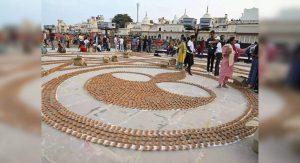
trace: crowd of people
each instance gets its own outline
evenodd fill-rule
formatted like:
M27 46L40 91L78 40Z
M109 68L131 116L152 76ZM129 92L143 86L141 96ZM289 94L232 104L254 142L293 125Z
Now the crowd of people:
M216 36L215 31L210 31L210 36L206 42L202 36L197 48L196 48L194 35L187 37L182 36L181 39L168 39L162 40L163 39L152 40L151 36L138 37L140 36L127 37L115 35L112 39L105 35L97 33L93 34L79 34L75 35L63 34L57 36L50 31L49 36L43 31L44 47L49 46L48 41L50 42L52 50L55 50L55 40L57 40L58 50L59 53L66 53L66 48L70 48L70 44L77 45L80 52L93 52L110 51L112 41L113 47L117 52L125 52L129 49L135 52L152 52L152 48L153 44L157 48L162 48L167 50L167 54L173 55L177 54L177 60L176 69L181 69L185 68L188 74L192 75L191 68L194 63L194 55L203 58L205 48L207 52L207 64L206 68L209 75L219 76L219 83L218 88L227 87L227 83L230 78L232 78L234 65L242 53L244 53L248 55L247 63L252 63L247 83L249 88L256 90L258 90L258 43L256 42L246 48L242 49L240 44L234 37L230 37L226 42L218 36Z
M145 52L150 53L152 48L153 41L149 35L148 39L147 36L144 36L144 38L135 36L131 38L131 50L137 52L143 52L141 51Z
M247 83L250 89L258 90L258 50L259 46L256 42L246 48L242 49L239 44L235 37L230 37L226 43L222 42L219 36L215 36L215 31L211 31L209 37L206 42L202 38L199 45L196 50L194 47L195 36L187 37L182 37L178 45L178 53L177 60L176 69L181 69L185 68L188 74L192 75L191 68L194 63L194 56L197 54L201 56L203 53L205 46L207 49L207 73L211 75L218 76L219 80L218 79L219 84L216 88L220 88L222 87L227 88L228 80L232 78L234 65L238 60L241 53L249 52L252 58L252 62L251 69L249 74Z
M66 48L70 48L70 45L77 45L80 52L93 52L110 51L111 47L115 49L115 51L121 52L125 52L130 49L131 51L138 52L146 52L150 53L151 52L153 40L149 37L145 37L133 36L132 37L120 36L115 35L113 39L111 36L111 38L106 35L98 33L94 33L78 34L73 35L65 33L63 34L56 34L50 31L48 35L46 31L43 32L43 41L44 47L50 46L52 50L56 50L56 46L55 42L57 42L58 52L60 52L60 47ZM112 41L112 46L110 45Z

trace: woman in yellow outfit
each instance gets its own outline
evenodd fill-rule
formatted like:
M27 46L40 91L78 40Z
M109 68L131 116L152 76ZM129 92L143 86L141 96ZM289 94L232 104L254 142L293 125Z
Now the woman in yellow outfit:
M186 45L186 39L184 36L179 46L178 47L179 51L178 49L178 61L176 67L176 69L182 69L185 57L186 57L187 48Z

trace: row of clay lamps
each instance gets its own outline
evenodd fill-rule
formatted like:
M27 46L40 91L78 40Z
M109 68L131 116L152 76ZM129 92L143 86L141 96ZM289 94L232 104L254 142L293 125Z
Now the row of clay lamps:
M216 96L214 92L202 86L191 83L185 82L178 82L195 86L203 89L208 92L209 96L207 97L193 97L180 95L168 92L161 89L156 86L156 83L165 82L177 82L177 80L182 80L185 76L185 72L169 73L165 73L157 75L153 77L149 75L140 73L133 73L147 76L151 78L151 80L146 82L132 81L128 81L117 78L112 75L115 73L132 73L130 72L114 72L97 76L87 81L85 85L86 89L96 98L101 101L107 102L107 103L125 107L128 108L132 108L152 110L160 110L183 109L189 109L208 104L214 100Z
M43 77L55 72L60 70L63 69L63 68L68 66L72 64L72 62L70 61L69 61L65 62L65 63L61 65L45 71L42 71L41 76Z
M42 65L56 64L61 63L65 63L67 64L61 65L59 66L46 71L43 71L42 73L42 77L46 76L54 72L63 70L67 70L82 69L82 67L66 67L72 64L71 60L69 64L65 62L69 62L69 60L52 60L50 61L42 61ZM149 66L159 66L159 64L153 62L157 61L157 57L156 59L149 59L146 61L143 59L127 59L126 57L126 62L122 62L120 63L116 62L110 63L104 63L107 65L129 65L133 63L134 62L139 62L146 63L148 67ZM150 57L146 55L141 53L135 52L134 53L130 53L130 55L134 56L145 57L143 58L148 58ZM98 61L99 59L100 58L88 57L87 56L86 61ZM83 68L88 68L97 67L100 65L88 65ZM60 57L64 57L66 56L60 54L58 55L49 55L51 56ZM145 64L134 64L134 66L145 66ZM74 55L73 53L72 55Z
M132 149L148 151L158 151L163 150L167 151L172 150L186 150L196 148L230 144L250 135L254 133L256 129L255 127L246 127L245 124L255 116L257 116L258 111L257 102L257 96L250 91L240 88L238 88L247 98L249 102L247 111L242 115L231 122L217 126L217 127L198 129L174 130L141 130L116 126L87 118L70 111L60 104L55 97L57 87L64 81L77 75L91 71L102 70L100 69L114 68L112 67L108 67L104 68L98 68L90 70L83 70L63 75L57 78L55 78L43 85L42 96L42 118L44 122L63 132L84 140L108 146Z
M67 63L65 62L69 60L51 60L49 61L42 61L41 65L47 65L54 64L65 63Z

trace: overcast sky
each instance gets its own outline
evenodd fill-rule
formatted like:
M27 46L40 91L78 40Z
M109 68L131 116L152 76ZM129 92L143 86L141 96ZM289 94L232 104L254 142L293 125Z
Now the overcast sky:
M259 8L259 12L260 18L266 18L274 16L281 9L285 7L300 7L300 0L274 0L270 1L256 0L0 0L0 4L1 8L0 13L0 25L16 22L26 19L29 19L37 23L46 24L56 24L58 19L63 19L68 24L74 24L84 21L92 16L103 15L108 22L114 15L121 13L128 13L135 22L136 18L136 3L139 2L140 6L139 18L140 22L144 17L147 10L148 14L148 17L156 22L159 17L164 17L172 20L175 14L179 17L183 15L185 8L186 8L188 16L199 19L206 11L206 6L209 5L209 13L214 17L220 17L227 13L230 19L233 18L238 19L245 8L250 8L255 7Z

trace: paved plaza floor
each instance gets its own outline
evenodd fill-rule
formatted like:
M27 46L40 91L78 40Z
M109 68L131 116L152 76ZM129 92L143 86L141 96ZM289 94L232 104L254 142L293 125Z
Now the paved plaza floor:
M252 118L257 115L257 95L250 91L231 84L228 88L216 88L218 84L217 78L206 73L206 59L195 58L195 64L192 69L193 77L181 70L176 70L174 66L163 67L159 66L162 61L168 61L172 58L163 54L161 57L154 57L152 53L129 53L129 58L124 58L122 52L80 53L75 49L71 49L65 54L59 54L49 50L48 54L42 56L42 126L42 162L62 162L66 163L85 162L165 162L183 163L188 162L203 162L253 163L258 161L258 156L251 149L255 127L246 127L245 123ZM250 68L249 64L237 63L234 70L234 76L247 76ZM72 60L78 54L85 59L87 66L74 66ZM114 55L118 56L118 62L103 63L103 57L110 57Z

